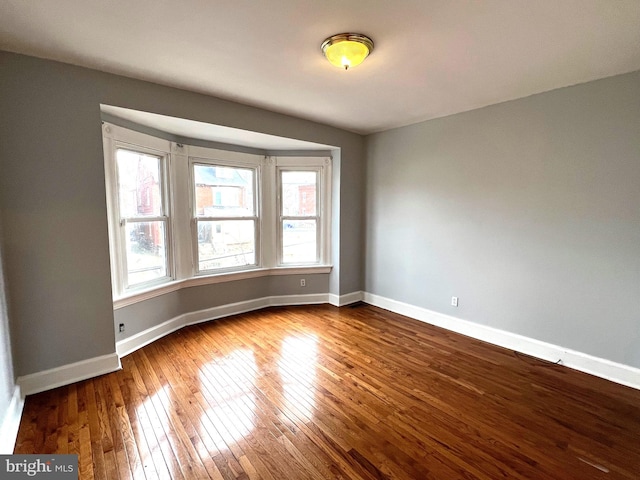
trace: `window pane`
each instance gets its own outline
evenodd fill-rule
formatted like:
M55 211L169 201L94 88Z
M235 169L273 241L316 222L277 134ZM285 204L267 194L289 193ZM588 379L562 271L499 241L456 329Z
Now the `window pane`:
M283 219L282 230L283 254L282 263L313 263L317 262L317 247L316 224L316 220L297 220Z
M120 214L122 218L129 218L143 216L162 216L162 201L160 183L160 157L122 149L117 149L118 183L120 207Z
M256 264L255 245L255 220L228 220L226 221L198 221L198 249L199 271L213 270L217 269L241 266L252 265Z
M130 222L125 225L126 242L127 284L131 286L167 276L167 270L165 248L165 225L163 221L154 221L152 222Z
M195 164L194 169L196 216L217 217L237 217L254 215L254 170L250 169Z
M281 175L282 189L282 216L316 216L316 204L317 172L313 171L282 171Z

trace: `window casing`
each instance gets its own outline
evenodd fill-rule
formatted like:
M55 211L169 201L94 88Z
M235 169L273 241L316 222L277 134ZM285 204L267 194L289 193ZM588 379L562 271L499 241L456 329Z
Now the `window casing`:
M172 209L169 184L170 176L170 142L104 123L103 129L106 189L110 256L114 297L122 297L133 291L152 288L174 280L175 274Z
M186 286L220 282L265 275L308 272L327 273L330 269L331 185L331 159L327 157L308 157L266 156L180 144L105 123L103 129L109 229L114 305L124 305Z

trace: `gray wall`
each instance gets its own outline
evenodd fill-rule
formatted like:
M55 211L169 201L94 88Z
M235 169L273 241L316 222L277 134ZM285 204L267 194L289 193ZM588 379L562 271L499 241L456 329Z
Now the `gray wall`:
M224 305L272 296L295 295L326 293L329 291L329 274L318 274L308 275L279 275L247 279L210 285L206 285L186 288L115 310L114 315L114 327L117 333L120 322L125 324L125 332L116 334L116 340L119 341L180 315ZM306 287L300 287L300 281L303 277L306 281Z
M364 241L361 229L364 198L364 139L358 135L307 121L194 93L36 58L0 52L0 96L4 99L0 115L0 155L5 165L0 182L0 205L5 236L6 277L9 288L8 302L12 318L16 375L23 375L113 352L115 337L111 295L100 114L101 103L326 144L340 147L341 204L339 222L334 227L336 267L331 275L331 293L340 294L363 289L362 257L353 255Z
M105 204L104 168L101 163L102 152L99 109L96 85L64 66L11 55L1 55L3 73L0 77L0 94L4 99L1 113L2 137L0 152L3 162L0 195L4 236L6 276L15 355L14 364L17 376L32 373L113 352L114 339Z
M640 368L640 71L555 91L377 134L367 137L367 223L366 288L368 292ZM460 297L459 308L449 306L453 295Z

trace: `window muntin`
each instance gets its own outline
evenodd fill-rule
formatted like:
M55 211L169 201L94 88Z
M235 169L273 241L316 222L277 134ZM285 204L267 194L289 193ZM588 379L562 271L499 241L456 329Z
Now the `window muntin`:
M283 265L316 264L320 262L320 255L321 221L319 213L320 173L319 169L278 169L279 196L279 263Z
M245 268L258 265L257 247L258 241L257 188L257 169L253 167L243 167L198 161L192 161L192 180L193 212L195 225L196 255L197 273L212 273L229 269Z
M170 279L170 272L167 247L169 230L166 204L165 167L165 157L127 148L117 148L115 153L116 161L117 191L121 249L120 253L123 266L122 281L124 288L139 287Z

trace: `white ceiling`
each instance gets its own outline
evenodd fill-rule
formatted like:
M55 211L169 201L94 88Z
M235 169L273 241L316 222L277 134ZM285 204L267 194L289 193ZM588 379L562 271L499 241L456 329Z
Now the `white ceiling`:
M328 145L282 137L218 125L134 110L108 105L101 105L101 111L106 114L163 132L186 138L217 142L233 146L241 146L268 151L307 151L311 150L318 151L328 151L336 147Z
M369 133L460 112L553 89L640 69L640 0L212 0L0 0L0 48L111 72L204 93L329 124L360 133ZM363 33L375 40L375 51L363 64L346 72L331 66L323 57L319 46L326 36L349 31Z

